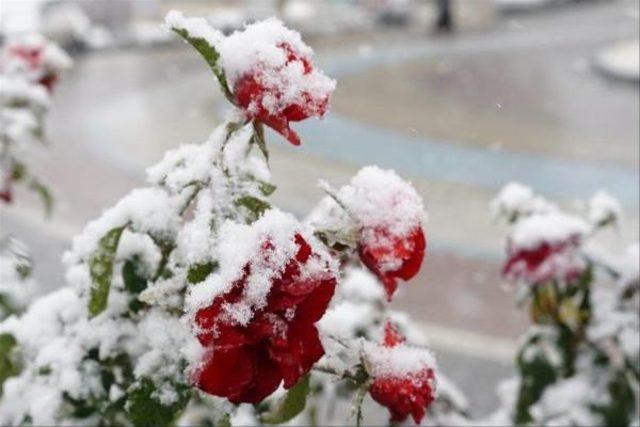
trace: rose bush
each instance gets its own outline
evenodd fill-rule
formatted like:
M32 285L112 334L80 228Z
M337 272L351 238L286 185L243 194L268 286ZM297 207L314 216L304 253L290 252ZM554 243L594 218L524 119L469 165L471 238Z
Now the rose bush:
M270 181L263 125L270 126L296 145L299 139L288 123L324 115L335 83L311 65L311 49L276 19L259 22L226 37L202 20L171 12L166 24L203 55L235 111L202 145L186 145L167 153L162 161L148 170L148 187L134 190L85 227L64 257L69 285L35 302L21 317L10 317L0 325L0 335L10 344L0 349L1 362L13 369L2 377L1 423L166 425L197 419L196 423L242 422L237 417L252 417L257 423L284 423L296 417L311 417L327 396L318 386L339 382L356 397L351 405L359 415L368 391L391 410L396 420L409 411L418 423L428 409L433 417L457 411L455 406L433 404L437 376L434 359L423 345L378 346L373 339L342 338L320 323L340 303L333 297L342 280L341 270L360 263L371 270L377 279L367 279L372 293L393 295L397 278L407 280L416 275L424 256L423 207L417 192L394 172L365 167L338 195L340 215L350 217L349 224L330 224L332 217L324 218L332 230L316 227L311 219L303 223L274 207L268 199L276 188ZM45 64L41 50L13 49L10 54L27 69ZM374 332L387 311L381 300L375 307L380 316L368 317L361 326ZM354 236L353 244L335 245L327 239L331 233ZM424 376L425 382L407 389L410 375ZM389 387L401 387L396 400L390 400ZM250 411L242 403L255 404Z
M566 213L523 185L511 184L504 188L493 203L493 211L512 225L507 240L507 259L503 269L506 279L517 287L522 300L529 304L532 326L523 338L517 357L518 376L504 382L500 387L502 406L488 422L492 424L579 425L631 425L639 415L638 394L639 387L640 327L637 312L640 307L640 286L637 244L623 263L613 262L616 257L604 258L601 253L590 250L587 244L599 230L616 223L621 209L618 202L600 191L588 204L587 219Z

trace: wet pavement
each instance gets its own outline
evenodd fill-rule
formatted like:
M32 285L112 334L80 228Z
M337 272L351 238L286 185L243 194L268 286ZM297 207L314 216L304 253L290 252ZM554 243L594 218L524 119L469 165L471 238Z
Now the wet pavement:
M423 324L448 374L470 394L474 409L485 412L495 404L491 385L508 372L509 353L526 324L525 315L513 307L513 296L502 289L499 273L504 228L490 222L487 203L503 183L517 177L566 206L602 187L621 197L627 213L621 235L605 234L603 244L638 239L638 86L614 84L589 70L590 53L597 47L637 33L637 24L616 2L545 14L509 21L489 31L446 38L396 38L391 42L318 51L318 62L340 81L332 113L323 121L300 125L304 146L297 148L270 134L271 164L277 189L275 203L301 217L323 196L315 183L322 177L337 185L345 183L362 164L376 163L392 168L413 181L426 202L430 219L427 229L430 250L419 277L406 286L395 303ZM43 220L37 200L21 191L16 205L1 212L2 233L11 232L25 241L34 251L38 277L50 290L64 283L59 257L83 225L136 186L143 185L145 168L161 158L163 152L182 143L203 141L220 119L221 97L204 63L186 47L176 47L103 53L81 58L59 88L50 122L51 147L34 158L35 169L56 190L58 203L52 220Z

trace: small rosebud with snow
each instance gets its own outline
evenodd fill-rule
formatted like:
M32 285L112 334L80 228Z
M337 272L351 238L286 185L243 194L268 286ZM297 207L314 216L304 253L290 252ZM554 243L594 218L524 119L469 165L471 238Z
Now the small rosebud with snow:
M171 11L165 19L168 26L192 44L206 59L220 83L227 98L238 107L246 119L269 126L296 146L301 143L299 136L290 127L290 122L298 122L314 116L321 117L327 112L330 96L335 88L336 83L314 67L311 60L314 51L301 40L300 34L287 28L277 18L270 18L247 26L242 30L226 36L213 28L202 18L186 18L179 12Z
M388 321L385 325L383 344L379 345L366 343L365 352L369 374L374 378L369 393L374 400L387 408L390 412L392 422L403 422L410 414L417 425L421 423L427 409L436 397L435 360L432 355L427 349L407 345L403 336L398 332L393 324Z
M290 122L298 122L313 116L322 117L327 111L330 96L335 87L335 82L313 67L311 60L313 52L301 39L298 33L288 29L277 19L273 18L247 26L243 31L234 33L220 40L216 47L220 53L221 64L231 87L236 104L242 109L247 118L263 123L282 135L294 145L300 145L300 138L290 127Z
M343 227L350 222L356 227L357 239L357 250L362 263L374 273L383 284L390 301L397 288L398 279L409 280L419 272L426 251L426 241L422 225L424 210L421 198L410 183L403 180L392 170L384 170L374 166L369 166L360 170L348 185L342 187L332 196L339 202L323 200L316 211L311 214L309 221L314 228L321 230Z
M2 53L2 72L9 75L19 73L26 76L29 81L44 86L50 93L59 78L60 73L71 66L72 61L67 54L54 43L48 41L39 34L32 34L21 39L12 40L8 42Z
M567 284L576 280L586 267L585 261L580 257L579 252L582 241L589 229L588 225L579 218L560 213L549 213L529 216L517 221L508 239L507 253L508 259L503 269L504 277L511 281L521 281L531 284L536 284L551 280L557 280Z
M258 403L275 391L282 381L286 389L292 387L325 354L315 323L323 316L333 295L338 276L335 263L317 240L305 234L300 225L293 217L275 210L270 210L251 226L228 222L220 229L218 249L219 271L191 289L187 302L199 340L207 350L194 379L197 386L205 392L227 398L234 403Z

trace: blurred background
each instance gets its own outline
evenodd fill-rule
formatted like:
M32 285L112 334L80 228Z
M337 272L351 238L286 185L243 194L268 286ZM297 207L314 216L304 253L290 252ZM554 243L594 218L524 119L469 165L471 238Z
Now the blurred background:
M275 15L297 30L316 51L315 63L338 81L331 112L324 120L297 125L304 142L296 149L274 134L268 140L278 205L303 217L322 196L315 182L323 177L336 186L346 183L361 165L374 163L395 170L413 182L426 201L430 219L426 229L430 248L420 275L408 285L394 303L422 323L443 368L469 396L474 413L481 416L495 407L494 385L510 372L517 337L525 330L527 318L515 305L515 295L502 285L500 273L505 228L492 222L487 205L501 186L513 180L521 181L563 206L583 212L585 199L601 188L619 198L626 212L619 231L603 235L598 243L618 253L638 238L639 182L639 112L638 0L137 0L1 0L0 5L0 37L38 30L59 43L75 57L76 63L57 88L49 124L50 145L35 155L33 171L53 188L57 201L52 218L45 219L37 198L18 189L17 204L1 207L0 223L4 233L13 233L33 249L37 276L47 290L65 284L60 257L82 226L133 188L144 184L144 169L159 160L165 151L182 143L202 142L222 117L225 102L202 59L160 26L165 13L176 7L189 15L206 17L215 27L229 33L252 21Z

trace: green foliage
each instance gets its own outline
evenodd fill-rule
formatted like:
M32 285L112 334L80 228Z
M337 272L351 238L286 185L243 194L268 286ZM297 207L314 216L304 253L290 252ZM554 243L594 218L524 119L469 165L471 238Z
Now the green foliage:
M137 297L147 286L147 278L144 272L141 272L140 262L141 262L139 255L135 255L133 258L126 260L122 268L122 275L125 288L133 297L129 305L130 309L134 312L138 312L144 305Z
M120 238L126 226L121 226L110 230L106 235L101 238L97 249L89 261L90 273L92 279L93 285L90 292L90 296L88 308L90 317L94 317L106 309L107 305L113 272L114 263L117 249Z
M260 190L264 196L270 196L277 188L276 186L270 183L262 181L258 181Z
M632 423L636 407L636 398L628 377L624 371L617 371L609 383L607 388L610 398L608 404L596 405L592 405L592 410L602 416L605 425L610 426L626 426Z
M44 206L47 217L51 214L53 207L53 197L47 186L34 176L30 174L26 166L23 164L14 160L11 169L11 179L16 182L24 182L30 190L35 191L40 198Z
M235 103L233 96L229 87L223 69L218 64L219 54L214 47L205 40L204 39L190 36L186 30L175 28L171 29L197 50L205 60L218 80L222 90L225 96L230 102Z
M44 206L45 212L47 216L51 215L53 208L53 197L48 187L35 177L31 176L28 185L30 189L36 192L40 198Z
M251 139L251 143L255 143L258 147L264 156L267 163L269 159L269 153L268 151L264 134L264 127L261 123L253 121L255 122L253 123L254 131Z
M16 310L5 295L0 294L0 320L1 320L11 315L16 313Z
M142 378L128 390L128 397L125 407L127 411L129 420L137 427L148 426L153 426L158 427L171 425L185 407L191 396L190 391L188 386L179 384L171 384L178 397L176 401L170 405L165 405L160 401L156 395L156 387L150 378Z
M309 392L309 374L307 374L295 385L290 389L288 391L285 396L275 403L269 412L268 412L261 417L262 422L268 424L281 424L289 421L302 412L305 408L307 396Z
M218 421L216 424L216 427L232 427L230 416L228 413L225 413Z
M192 265L189 269L187 274L187 278L188 282L192 284L196 284L201 282L205 280L217 267L217 263L213 262L206 262Z
M258 198L251 196L242 196L233 203L238 207L244 207L248 212L247 218L251 222L256 221L267 210L272 206L268 203Z
M516 406L515 423L519 425L528 423L533 421L528 409L540 398L546 387L556 381L557 377L556 371L552 363L545 357L543 353L537 351L537 348L540 344L540 337L534 336L521 350L518 355L517 363L521 376L520 387ZM535 356L527 355L531 351L535 352Z
M20 365L16 358L15 349L17 345L16 339L10 334L5 333L0 335L0 396L2 392L2 387L6 379L12 376L18 375L20 371Z
M136 254L132 259L128 259L124 264L122 270L123 281L126 290L135 295L141 293L147 286L147 280L144 274L140 272L140 258Z
M122 425L126 417L124 407L126 400L126 393L114 401L109 398L111 388L115 385L122 389L126 389L134 381L133 368L129 355L122 353L116 356L100 360L98 348L91 348L85 357L85 361L92 361L97 363L99 368L96 372L102 387L102 392L97 395L90 395L81 399L72 397L67 392L63 393L63 397L67 405L70 417L82 419L100 414L99 426Z

